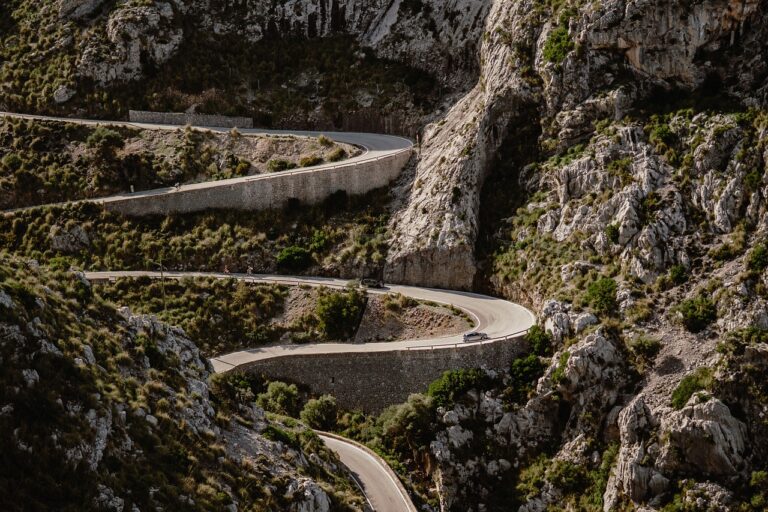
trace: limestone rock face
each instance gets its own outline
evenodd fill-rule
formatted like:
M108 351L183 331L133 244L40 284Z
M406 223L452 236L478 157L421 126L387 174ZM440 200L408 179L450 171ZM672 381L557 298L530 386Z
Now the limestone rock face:
M666 406L649 408L642 395L632 400L620 413L618 422L620 431L621 446L616 467L609 480L604 497L604 511L614 510L623 495L635 502L642 502L660 495L668 489L671 481L685 475L719 479L733 477L744 469L747 441L747 429L744 423L733 417L728 407L719 399L695 394L681 411L675 411ZM728 501L726 497L720 496L715 501Z
M90 240L84 229L80 226L75 226L69 229L61 228L57 226L53 226L49 234L51 242L51 247L55 250L67 253L76 253L90 247Z
M689 473L702 473L706 475L731 475L739 471L743 466L746 446L746 426L741 421L734 418L726 405L716 398L705 398L704 403L699 396L694 395L686 406L682 410L664 417L661 423L662 437L667 438L667 442L662 444L657 464L660 469L666 471L683 471Z
M680 81L688 85L696 85L704 79L707 68L694 62L697 52L717 50L726 43L723 36L728 36L731 42L742 29L744 20L755 12L759 2L751 1L736 3L721 0L707 1L693 5L644 0L634 1L618 0L605 3L601 9L591 14L588 27L582 35L594 49L616 49L623 52L629 65L636 70L659 79Z
M338 34L352 34L364 45L374 49L381 57L398 60L432 73L450 87L463 87L472 80L477 68L475 53L491 0L452 0L447 2L430 0L413 4L399 1L387 2L379 0L293 0L279 3L247 0L236 5L208 0L177 0L171 3L157 2L150 6L135 7L127 4L119 6L109 14L106 39L93 34L84 43L78 68L80 75L92 78L100 84L140 79L145 70L142 58L155 65L160 65L174 55L188 35L183 28L185 24L205 33L220 35L236 35L252 43L267 37L322 37ZM99 7L100 1L80 2L73 0L62 0L62 16L73 17L93 5Z
M68 86L62 85L55 90L53 94L53 98L56 103L60 104L65 103L71 99L75 95L76 91Z
M58 0L59 18L77 19L88 16L93 13L106 2L103 0Z
M746 32L745 24L762 19L758 1L735 4L724 1L710 1L692 6L667 2L619 0L585 7L564 26L578 51L567 53L561 63L552 63L543 50L556 28L554 22L541 25L531 19L532 4L495 1L486 21L486 34L480 51L481 79L478 85L424 132L422 150L406 206L392 219L393 243L387 262L387 276L411 284L471 288L475 271L474 248L478 233L479 192L499 150L508 135L519 131L520 123L540 122L554 146L567 147L591 133L596 118L621 119L633 103L644 98L653 87L699 87L706 77L718 73L729 77L752 72L748 60L760 54L761 28ZM620 134L627 149L634 155L631 172L637 177L636 186L623 188L599 213L600 225L612 218L620 223L619 244L633 240L630 257L635 274L646 283L656 278L658 270L681 258L681 247L669 241L686 226L681 197L663 188L672 171L642 147L635 147L640 134L630 131ZM562 169L560 177L560 223L555 217L558 213L548 212L538 227L552 234L560 242L579 229L588 229L596 220L587 208L568 205L568 198L616 188L621 177L602 172L599 163L607 154L577 160ZM744 201L737 180L722 187L716 181L713 186L724 190L713 206L716 225L727 232L732 226L734 213ZM668 206L651 224L643 226L639 207L650 192L661 188ZM741 45L724 69L697 57L708 52L725 51L739 39ZM617 77L628 69L634 74L633 86L618 86ZM753 88L739 89L747 103L759 102ZM540 81L530 76L533 67ZM595 241L606 246L606 239Z
M517 107L528 101L525 84L508 64L513 57L510 47L498 43L499 32L515 10L522 11L526 4L495 1L488 16L485 32L492 35L484 40L480 51L483 81L452 107L440 121L426 128L415 178L407 199L407 204L392 220L393 239L385 272L386 279L407 283L462 289L471 289L475 273L474 244L478 231L477 218L480 203L480 189L493 161L495 153L507 132L507 124L516 113Z
M309 479L301 479L291 483L288 491L292 496L291 512L329 512L331 509L331 502L329 497L325 491L315 482Z
M588 418L595 411L607 411L613 408L627 383L626 363L614 341L599 329L593 333L585 336L570 347L567 360L558 352L550 359L529 400L525 403L511 404L496 390L483 393L472 390L449 410L438 409L438 430L429 448L435 464L433 477L439 489L441 510L481 510L489 501L489 495L500 486L508 485L511 469L523 467L542 447L564 443L556 459L580 464L583 457L590 457L588 437L594 434L595 428ZM522 510L544 510L561 496L561 492L549 484L543 487L540 494L528 502ZM501 388L512 384L506 380ZM563 376L554 378L558 372Z
M78 64L78 71L80 75L91 79L102 86L112 82L136 80L142 76L143 68L142 58L158 65L164 64L178 49L183 39L183 31L175 25L173 7L168 3L161 2L148 7L127 7L116 10L109 17L106 28L106 41L101 41L95 37L85 42Z

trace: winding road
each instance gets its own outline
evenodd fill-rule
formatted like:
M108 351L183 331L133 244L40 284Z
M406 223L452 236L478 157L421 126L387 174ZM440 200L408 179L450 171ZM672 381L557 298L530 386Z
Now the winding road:
M213 189L252 182L258 180L270 180L279 175L313 173L343 166L355 165L379 159L412 150L413 144L410 140L397 136L381 134L350 132L250 129L237 129L240 133L247 136L270 135L289 135L305 137L316 137L322 134L337 142L350 144L361 148L363 152L357 156L333 163L328 163L277 173L268 173L228 179L186 184L175 187L167 187L114 195L100 198L92 198L66 202L31 206L8 210L3 213L9 213L36 208L85 202L100 204L117 203L130 199L154 197L187 192ZM0 112L0 118L11 118L70 123L93 126L97 125L140 129L171 130L183 129L183 126L83 119L51 117L4 112ZM198 130L227 133L232 129L213 127L194 127Z
M476 329L487 333L491 339L478 343L503 343L510 337L522 334L535 323L535 316L524 307L504 300L472 293L397 285L387 285L382 289L368 289L368 293L398 293L416 299L454 305L473 317ZM363 446L335 435L319 432L320 436L347 467L376 512L416 512L416 508L391 468L375 454ZM382 343L348 344L337 343L274 346L244 350L215 357L211 361L216 372L226 372L259 360L285 355L375 352L399 350L433 350L463 345L462 335ZM167 272L133 271L85 272L89 280L100 281L126 277L141 277L179 279L190 277L232 278L250 282L333 287L344 288L349 281L330 278L190 272ZM412 150L412 142L404 138L389 135L358 133L323 132L336 141L355 145L363 149L363 153L339 163L326 164L290 171L294 173L321 172L326 169L368 161ZM197 189L205 189L270 178L274 175L265 174L137 192L83 201L104 204L132 197L151 197ZM122 126L131 128L177 130L180 126L50 117L0 112L0 117L8 117L89 125ZM321 132L250 129L239 129L243 135L277 135L318 136ZM226 133L230 128L195 128ZM33 206L4 212L11 215L14 211L37 208Z
M487 333L490 339L481 343L504 342L506 338L522 334L535 323L535 316L524 307L505 300L474 293L389 284L380 289L367 289L370 294L398 293L414 299L453 305L467 312L475 321L475 329ZM288 355L375 352L399 350L438 349L442 347L454 347L463 343L463 334L426 339L354 344L342 343L321 343L294 345L283 345L254 348L214 357L211 361L216 372L224 372L244 366L259 360ZM187 277L210 277L224 279L230 278L257 283L316 286L344 288L349 284L348 280L329 278L274 275L258 275L199 272L163 272L166 279L181 279ZM106 271L85 273L86 278L93 281L107 280L125 277L139 277L162 278L161 272L151 271Z
M381 289L367 289L367 293L375 294L398 293L414 299L453 305L465 311L474 319L475 328L489 334L489 340L475 343L505 343L508 337L519 335L535 324L535 316L524 307L505 300L473 293L387 284ZM417 512L406 491L393 472L382 459L362 445L328 433L318 433L328 447L337 453L342 463L347 467L376 512ZM462 334L427 339L355 344L333 343L322 343L295 345L281 345L249 349L211 358L214 369L218 373L234 370L258 360L285 355L375 352L398 350L436 349L461 346L463 339ZM255 283L338 288L344 288L349 284L348 280L315 277L196 272L114 271L85 272L85 277L92 282L106 281L123 278L149 277L155 279L211 278L232 279Z

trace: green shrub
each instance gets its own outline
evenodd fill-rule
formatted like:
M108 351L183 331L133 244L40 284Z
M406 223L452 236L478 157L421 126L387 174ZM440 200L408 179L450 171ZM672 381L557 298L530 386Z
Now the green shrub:
M620 231L618 226L614 224L609 224L605 229L605 234L609 241L613 244L617 244L619 240Z
M312 428L329 431L335 429L337 422L338 408L335 397L325 394L316 399L312 399L307 402L301 412L300 417L302 421Z
M545 366L536 354L529 354L528 356L517 358L511 363L510 370L510 388L505 390L505 394L513 403L521 403L525 401L537 380L544 374Z
M230 372L213 374L209 380L209 386L212 394L223 404L229 407L230 410L236 410L238 405L249 405L255 401L257 395L265 390L265 379L260 375L249 372L232 371Z
M618 305L616 299L617 285L614 279L610 278L602 278L590 283L587 288L587 292L585 296L587 303L597 312L601 314L613 314L616 310Z
M427 450L434 435L434 421L435 408L431 398L421 394L411 394L405 403L388 407L377 417L376 424L381 432L382 442L386 447L402 455L413 456L413 452Z
M709 251L709 255L715 260L720 261L729 261L733 259L739 255L739 249L735 247L731 244L726 242L714 248Z
M365 295L356 289L351 289L341 292L330 292L322 294L318 299L315 312L318 323L318 327L326 338L338 340L346 339L354 335L365 305Z
M278 267L288 270L295 271L305 270L307 268L314 262L310 251L302 247L296 246L290 246L281 250L276 259Z
M665 123L656 125L652 128L649 137L649 141L656 146L658 150L663 151L661 148L672 145L676 139L675 135L668 124Z
M684 377L673 392L671 402L672 406L678 410L682 409L686 404L694 393L711 388L713 381L713 373L712 369L705 367L700 367L692 373Z
M555 488L560 489L566 492L573 492L581 489L586 483L586 472L579 466L570 461L566 460L556 459L546 471L546 477L549 482L553 484Z
M330 147L334 144L333 140L322 134L320 135L319 135L317 139L319 144L324 147Z
M86 143L89 147L102 150L108 148L122 148L124 144L124 140L122 135L115 131L99 125L87 138Z
M518 482L515 488L516 492L519 496L521 502L529 501L540 493L545 484L545 477L550 461L542 454L530 464L520 470Z
M681 316L683 324L690 332L696 333L701 331L717 319L717 312L715 304L707 297L699 296L692 299L687 299L677 306L676 310Z
M631 156L624 158L618 159L610 162L607 167L608 172L613 176L620 177L622 186L632 182L632 176L631 172L632 160Z
M442 376L430 384L427 391L427 396L431 397L435 406L451 407L458 396L462 395L471 389L482 389L487 387L491 380L483 370L479 369L458 369L444 372Z
M267 162L267 170L270 172L279 172L296 168L297 166L292 162L282 159L272 159Z
M757 243L747 257L747 268L752 271L761 272L768 268L768 247L763 243Z
M302 157L299 162L300 167L308 167L318 165L323 163L323 158L319 156L315 155L309 155L311 156Z
M564 382L566 378L565 373L565 368L570 357L570 351L564 351L560 356L558 361L558 365L556 369L552 372L551 379L555 384L559 384Z
M331 238L327 232L320 230L315 229L312 234L312 238L309 245L309 251L313 252L317 252L321 251L327 247L331 242Z
M630 350L636 355L645 359L651 359L657 355L661 348L661 343L659 339L650 337L644 335L640 335L630 342L629 345Z
M12 173L14 173L20 169L23 164L23 160L18 154L14 153L8 153L3 157L2 162L3 166Z
M533 325L526 334L526 340L532 353L539 356L546 356L551 354L552 346L552 337L544 328L539 325Z
M327 159L331 162L335 162L340 161L347 157L347 153L342 147L338 147L328 155Z
M755 192L759 188L762 183L763 179L763 171L757 167L753 167L752 169L745 174L744 180L744 184L747 191L751 193Z
M760 343L768 343L768 330L754 326L749 327L728 332L723 339L718 345L717 350L722 353L739 354L743 353L745 347Z
M574 44L570 37L567 26L560 25L551 32L544 46L542 56L548 62L559 64L564 60L569 52L574 49Z
M289 384L279 381L271 381L267 387L266 392L259 394L256 400L257 404L265 410L273 413L291 416L295 417L298 413L298 403L299 399L298 390L295 384Z
M672 283L676 285L680 285L684 283L688 280L688 271L686 267L682 264L678 264L673 266L669 270L669 278Z
M281 442L296 449L300 449L300 443L295 433L285 430L274 425L271 424L266 426L266 428L260 433L267 439L277 442Z

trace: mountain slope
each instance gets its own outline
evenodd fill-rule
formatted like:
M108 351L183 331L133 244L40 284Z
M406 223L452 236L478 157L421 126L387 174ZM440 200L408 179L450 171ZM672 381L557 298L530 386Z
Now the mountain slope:
M210 365L179 329L166 326L149 317L118 311L101 301L82 277L65 271L53 274L39 270L36 265L3 256L0 265L0 427L2 442L0 473L0 507L4 510L140 510L161 508L177 510L310 510L359 510L363 501L341 471L338 462L313 433L291 421L268 418L252 403L240 406L221 391L222 383L216 383L217 396L209 388Z

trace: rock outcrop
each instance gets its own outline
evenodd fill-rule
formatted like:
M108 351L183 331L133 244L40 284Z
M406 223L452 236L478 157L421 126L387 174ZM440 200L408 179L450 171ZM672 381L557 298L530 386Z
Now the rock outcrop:
M746 62L761 51L754 39L760 35L759 21L764 14L757 2L734 4L719 0L691 6L658 2L626 2L622 0L582 7L578 15L566 12L543 23L530 3L494 2L488 17L480 53L481 77L476 87L424 132L422 151L406 207L393 219L393 248L388 257L387 276L396 281L434 286L471 288L476 268L474 249L478 233L477 219L480 207L480 191L501 145L512 143L521 123L539 122L555 147L566 147L591 133L592 123L601 118L621 119L631 106L643 100L655 87L694 89L712 75L735 77L742 73L755 73ZM640 246L661 246L660 239L681 228L679 203L676 211L638 239ZM614 204L641 201L651 185L658 163L639 160L636 167L645 167L649 174L637 190L627 190L628 197L615 199ZM717 66L701 57L732 47L740 41L738 58ZM570 171L581 180L588 179L592 160L583 159ZM673 252L650 254L647 248L638 255L638 268L644 259L667 260L674 257ZM621 240L635 235L637 221L626 213ZM763 101L761 94L748 88L739 92L745 105ZM579 183L566 183L561 201L567 201L566 193L579 193ZM625 86L620 77L628 73L635 78L632 86ZM565 210L565 216L578 218L580 212ZM626 133L627 142L632 144L634 135ZM730 223L721 213L720 223ZM732 201L733 190L723 201ZM564 227L557 234L564 237Z
M202 34L217 35L235 35L247 42L256 42L269 37L322 37L338 34L352 34L365 46L372 48L382 57L397 60L434 74L450 87L465 87L476 71L476 48L490 4L489 0L476 1L458 0L439 2L431 0L415 2L383 2L376 0L298 0L285 3L273 4L250 0L232 5L206 0L195 0L187 2L156 2L148 6L120 5L108 14L106 39L99 34L90 34L83 44L77 73L102 85L122 81L137 80L152 65L161 65L177 51L186 38L198 37ZM64 2L61 16L78 17L93 11L99 2Z

